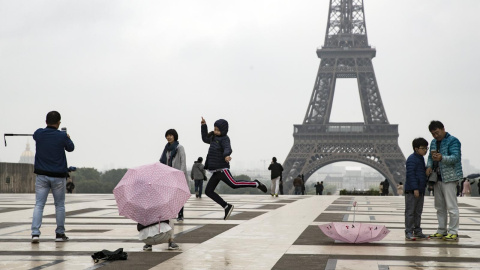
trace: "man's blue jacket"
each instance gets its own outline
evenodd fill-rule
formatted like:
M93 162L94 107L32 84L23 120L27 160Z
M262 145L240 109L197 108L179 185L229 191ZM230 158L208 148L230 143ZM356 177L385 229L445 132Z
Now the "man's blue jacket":
M74 144L65 132L59 131L54 127L48 126L45 128L38 128L33 135L33 137L36 142L36 149L34 169L34 174L43 175L54 177L67 177L68 173L67 162L65 152L65 150L69 152L74 151Z
M458 181L463 178L463 173L461 161L461 144L459 140L455 137L451 135L447 132L445 137L441 140L440 149L437 149L437 143L436 139L433 139L430 145L430 152L428 158L427 167L433 168L433 161L431 153L432 150L438 150L438 152L442 154L442 159L439 163L440 172L443 182L447 182Z

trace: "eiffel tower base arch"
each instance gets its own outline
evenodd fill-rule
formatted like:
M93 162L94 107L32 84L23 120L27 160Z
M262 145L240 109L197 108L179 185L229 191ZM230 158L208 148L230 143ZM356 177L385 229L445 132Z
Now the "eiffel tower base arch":
M405 158L398 145L398 125L365 125L357 123L349 123L333 124L326 125L316 125L314 130L311 125L295 125L294 144L287 158L284 162L284 190L293 195L293 180L298 174L303 174L306 183L310 176L323 167L333 163L346 161L355 162L367 165L376 170L386 178L389 182L394 194L397 195L396 185L400 182L405 182ZM357 132L351 134L351 130L356 130ZM372 129L377 131L375 134Z

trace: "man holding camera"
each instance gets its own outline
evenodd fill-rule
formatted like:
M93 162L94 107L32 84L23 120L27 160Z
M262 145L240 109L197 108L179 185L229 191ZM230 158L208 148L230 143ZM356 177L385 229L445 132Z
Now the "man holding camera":
M66 179L68 176L68 171L65 150L69 152L74 151L74 144L67 133L59 130L61 115L56 111L52 111L47 114L46 119L47 128L38 128L32 136L36 142L36 149L34 169L34 173L37 174L35 183L36 201L31 228L32 232L32 243L38 243L40 235L40 228L42 224L43 212L50 189L54 198L56 221L57 226L56 231L56 242L68 241L69 238L65 235L65 199Z
M431 235L430 238L442 238L448 241L454 241L458 240L459 219L459 211L457 203L456 189L458 181L463 178L463 174L461 160L461 144L459 140L445 131L444 126L440 121L430 121L429 130L434 138L430 145L430 152L428 159L426 173L429 177L432 173L437 176L435 181L430 177L429 181L434 181L434 206L437 211L438 227L437 232ZM447 226L448 215L450 219L448 229Z

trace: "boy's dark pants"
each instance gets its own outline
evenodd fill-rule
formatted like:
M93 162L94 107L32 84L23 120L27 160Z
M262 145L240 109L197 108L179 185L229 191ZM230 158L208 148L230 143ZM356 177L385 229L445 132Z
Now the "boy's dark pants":
M421 224L421 216L423 211L424 199L424 194L420 194L419 198L415 198L413 191L406 191L405 194L405 233L412 233L417 234L422 233Z
M202 194L203 184L203 179L199 180L194 180L195 182L195 191L196 193L197 191L200 198Z
M229 170L225 169L220 171L214 172L209 180L205 189L205 194L213 200L224 208L228 205L215 191L215 187L216 188L220 181L222 181L229 186L234 189L239 188L244 188L251 187L255 188L257 185L257 183L253 181L241 180L235 180L231 174Z

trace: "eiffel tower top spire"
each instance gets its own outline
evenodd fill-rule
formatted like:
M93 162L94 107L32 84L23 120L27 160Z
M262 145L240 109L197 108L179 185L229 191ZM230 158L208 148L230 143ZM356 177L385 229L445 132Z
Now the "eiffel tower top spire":
M330 4L328 20L325 38L324 48L371 48L368 44L368 40L364 14L363 0L331 0Z

